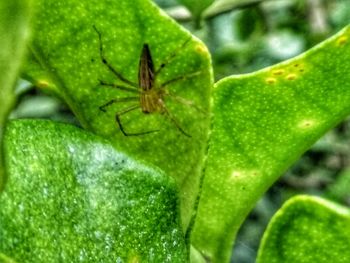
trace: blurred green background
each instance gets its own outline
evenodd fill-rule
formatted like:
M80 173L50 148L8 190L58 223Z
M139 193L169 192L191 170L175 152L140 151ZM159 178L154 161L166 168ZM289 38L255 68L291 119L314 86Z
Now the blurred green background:
M166 12L195 35L204 41L209 48L212 56L216 81L226 76L251 72L293 57L307 50L335 33L350 22L350 0L215 0L154 0ZM250 263L255 261L257 251L262 234L270 218L282 204L287 199L297 194L309 194L322 196L338 202L345 205L350 206L350 120L346 120L324 136L292 167L280 178L261 199L249 216L240 231L234 249L232 262L241 263ZM45 118L79 125L70 110L58 99L43 93L24 80L20 80L17 87L17 92L19 96L18 105L12 113L10 118Z

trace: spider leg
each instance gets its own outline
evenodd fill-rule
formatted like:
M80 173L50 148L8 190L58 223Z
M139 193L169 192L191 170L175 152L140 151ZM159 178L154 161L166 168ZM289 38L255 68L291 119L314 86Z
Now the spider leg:
M194 108L198 111L204 114L207 114L208 112L201 108L196 105L193 101L189 100L186 99L179 96L177 96L173 94L168 91L165 95L170 97L170 98L175 100L177 102L189 107L193 107Z
M176 119L169 111L163 103L162 106L163 111L169 118L176 127L181 133L187 137L191 138L192 136L190 135L182 129L180 125Z
M154 130L143 132L134 133L130 133L126 132L121 122L120 117L121 116L127 113L137 109L140 108L140 105L133 105L117 113L115 117L116 121L117 122L120 129L122 133L126 136L135 136L149 134L154 132L158 132L160 130Z
M100 110L104 112L106 112L106 111L105 107L106 108L114 104L115 103L124 102L135 101L139 100L139 97L126 97L122 98L119 98L113 99L109 101L103 105L99 107Z
M127 84L137 88L139 86L131 81L130 81L121 75L107 60L103 53L102 35L101 34L97 29L95 25L93 25L94 30L95 30L98 35L99 39L99 46L100 58L102 62L118 79Z
M103 86L115 88L120 90L127 91L135 93L139 93L139 90L134 87L130 87L121 85L114 84L112 83L108 83L102 80L99 80L100 84L101 85Z
M198 71L191 73L176 77L167 81L162 84L160 88L163 88L169 85L170 84L175 83L179 81L181 81L192 78L193 77L195 77L203 73L201 72L203 71Z
M155 76L156 76L161 72L163 68L167 65L177 56L178 52L182 49L189 43L192 38L192 36L188 36L190 37L180 46L175 49L166 59L155 72Z

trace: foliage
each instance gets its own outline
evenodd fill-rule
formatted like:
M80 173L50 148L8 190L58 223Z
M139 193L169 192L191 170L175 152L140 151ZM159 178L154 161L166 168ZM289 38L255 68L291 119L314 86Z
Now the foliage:
M186 230L189 224L198 193L204 153L208 136L209 120L209 98L212 79L209 55L204 45L163 14L150 1L93 1L85 2L68 0L59 2L37 1L38 16L35 25L35 40L32 46L34 56L32 60L36 62L28 65L26 73L38 86L56 93L63 98L73 111L84 128L107 138L121 150L145 161L156 165L176 179L181 190L182 221ZM169 116L158 114L144 114L138 109L120 117L127 132L140 132L159 130L146 136L130 136L125 141L125 136L119 129L115 119L116 112L120 112L140 102L136 101L116 103L103 112L98 108L115 98L135 97L135 93L125 91L110 87L102 86L99 81L130 86L121 80L102 63L99 50L99 36L92 26L95 26L101 35L104 55L114 68L133 83L137 83L138 62L143 44L147 43L150 47L156 68L161 68L162 62L167 64L156 79L156 86L175 78L184 77L168 87L169 92L176 95L167 97L166 106L183 130L193 138L189 138L181 133ZM177 96L195 103L195 107L178 103ZM198 74L191 77L193 73Z
M350 210L320 198L305 196L299 196L291 199L274 215L264 235L259 253L257 263L294 262L308 263L309 262L320 262L324 263L329 262L350 262L349 252L350 234Z
M0 62L0 111L0 188L2 189L5 178L5 174L3 162L3 154L2 143L6 120L14 102L14 96L13 87L16 79L28 36L29 10L29 1L21 1L15 1L1 2L0 5Z
M219 262L226 262L230 254L233 237L252 206L267 189L271 183L326 131L334 126L349 114L350 95L348 87L350 80L349 72L350 48L349 44L350 28L347 28L332 38L302 55L285 62L252 74L230 77L217 83L214 89L214 119L204 182L199 210L194 232L194 245L206 252Z
M35 1L37 14L33 27L33 38L24 74L38 89L61 99L77 117L68 120L93 133L82 131L76 127L45 121L13 121L6 132L6 163L10 178L2 197L0 232L2 236L0 251L20 262L53 261L113 262L117 259L122 262L187 262L190 246L192 262L227 262L238 230L248 213L271 184L319 138L349 114L349 27L323 43L298 57L253 73L225 78L216 83L212 94L213 77L209 54L204 44L168 17L150 1L81 1ZM207 43L213 53L218 78L234 72L246 72L291 57L326 35L327 29L321 25L300 26L301 30L319 32L304 39L285 31L272 35L266 34L265 21L269 3L217 0L211 5L212 1L182 1L192 13L194 32L206 40L203 25L211 29L214 41ZM292 227L300 222L289 209L293 205L302 211L312 209L315 213L304 213L304 227L321 218L332 217L336 225L349 220L347 215L343 218L328 202L310 198L306 202L300 197L283 207L272 221L264 237L258 260L265 262L276 260L275 236L279 234L281 223ZM148 43L153 60L160 73L155 75L155 91L165 90L161 98L165 104L157 114L144 114L140 111L128 112L140 105L138 92L129 91L138 86L138 64L141 51ZM302 10L307 6L301 2L281 1L278 16L271 14L270 28L279 28L283 24L301 20L288 18L289 6ZM264 34L271 48L265 54L270 61L241 67L259 56L258 38ZM340 201L346 191L342 180L329 189L328 196ZM288 246L295 240L291 234L285 245L307 261L310 257L303 252L313 247ZM233 28L228 37L222 33L231 18L244 26ZM288 52L279 52L274 44L276 37L288 45ZM9 84L2 89L9 93L16 71L5 68L13 76L4 78ZM122 128L129 132L157 131L139 136L124 136ZM226 38L234 43L216 50L216 45ZM331 256L339 253L340 246L334 246L327 251ZM230 9L247 8L232 18ZM19 23L12 25L21 33L21 18L12 18ZM121 102L108 104L103 112L100 107L113 99ZM235 57L237 68L219 66L231 64ZM14 58L13 66L22 63L20 57ZM51 246L42 248L48 235ZM337 238L338 234L328 236L328 243ZM306 231L300 239L307 243L308 235ZM1 104L1 110L6 113L9 107ZM49 107L56 107L61 104L56 100ZM14 31L2 33L10 38ZM22 48L26 41L16 40ZM21 116L19 107L13 116ZM28 16L24 12L22 18L25 22Z
M20 262L30 259L30 262L113 262L119 261L136 262L140 260L148 262L184 262L188 256L179 216L178 193L174 180L158 170L145 165L114 149L107 141L69 125L60 124L49 121L22 120L10 123L6 133L5 150L8 155L17 157L7 159L8 171L11 177L1 198L0 223L1 240L0 250Z

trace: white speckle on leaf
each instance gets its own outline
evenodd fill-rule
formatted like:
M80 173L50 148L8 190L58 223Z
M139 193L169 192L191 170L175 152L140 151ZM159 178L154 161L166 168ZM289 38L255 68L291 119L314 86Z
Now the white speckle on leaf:
M68 147L68 151L72 154L74 154L75 150L75 148L73 146L69 145Z

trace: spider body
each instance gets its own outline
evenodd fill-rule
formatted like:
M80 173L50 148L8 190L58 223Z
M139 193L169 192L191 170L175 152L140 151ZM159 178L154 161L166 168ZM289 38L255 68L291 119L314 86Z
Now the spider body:
M155 72L152 58L150 50L148 44L144 44L142 50L139 63L139 70L138 75L140 94L140 103L141 109L143 113L148 114L158 112L162 113L163 108L165 104L164 103L164 89L158 89L153 85L155 85L154 76L155 78L154 72Z
M128 102L139 102L116 113L115 118L118 125L122 133L126 136L132 136L149 134L159 131L157 130L146 131L134 133L126 132L121 122L121 116L137 109L141 109L142 113L147 114L159 113L167 116L182 134L188 137L192 137L188 133L183 130L177 120L168 110L165 103L165 97L170 97L178 102L188 106L193 106L193 102L171 94L166 88L169 84L192 77L199 75L201 72L196 72L177 77L169 80L159 85L155 85L157 76L166 65L167 63L162 63L159 69L155 70L153 61L150 50L149 45L145 43L143 45L139 61L138 80L138 84L135 83L123 77L107 60L103 53L103 48L101 34L94 25L94 29L97 33L99 37L100 53L101 62L123 83L123 85L108 83L100 79L100 85L114 88L135 94L135 96L125 97L112 99L100 107L101 111L106 112L106 108L115 103ZM166 60L169 62L175 57L176 53L174 53ZM181 49L183 47L189 42L190 38L180 47Z

